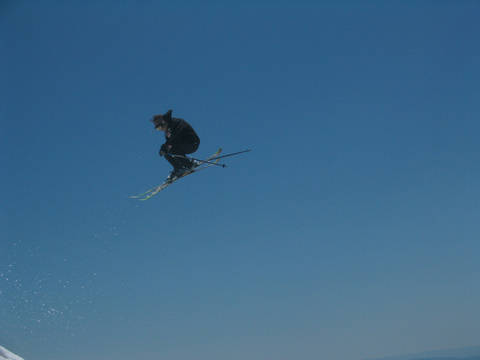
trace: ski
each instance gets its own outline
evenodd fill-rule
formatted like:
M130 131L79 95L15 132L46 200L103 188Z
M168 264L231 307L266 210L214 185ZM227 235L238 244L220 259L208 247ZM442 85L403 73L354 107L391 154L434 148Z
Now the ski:
M171 181L167 181L150 189L143 193L136 195L129 196L130 198L139 200L144 201L149 199L172 184L173 183L182 178L189 175L205 169L212 166L216 165L220 159L218 157L221 152L222 152L222 148L219 148L217 151L205 160L198 160L201 164L192 170L187 172L181 176L173 179Z

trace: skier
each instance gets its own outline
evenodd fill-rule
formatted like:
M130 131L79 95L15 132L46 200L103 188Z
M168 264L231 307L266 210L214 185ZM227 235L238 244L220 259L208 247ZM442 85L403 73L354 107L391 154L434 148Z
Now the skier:
M188 172L193 170L199 164L192 160L186 158L186 154L194 153L198 148L200 143L200 139L190 124L182 119L172 117L172 110L168 110L165 114L154 115L152 121L156 130L165 131L166 142L160 147L159 155L164 157L173 166L173 170L167 178L167 182L184 175Z

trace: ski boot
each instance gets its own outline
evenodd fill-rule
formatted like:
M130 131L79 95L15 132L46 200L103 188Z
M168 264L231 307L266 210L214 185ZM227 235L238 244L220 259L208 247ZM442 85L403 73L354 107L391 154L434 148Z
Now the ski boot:
M178 167L180 168L175 168L169 175L165 181L169 183L187 174L192 171L193 171L193 168L191 167Z

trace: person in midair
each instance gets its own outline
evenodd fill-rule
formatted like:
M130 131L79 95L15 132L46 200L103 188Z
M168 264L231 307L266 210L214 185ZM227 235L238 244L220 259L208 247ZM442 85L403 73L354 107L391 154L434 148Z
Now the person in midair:
M185 154L191 154L198 150L200 139L190 124L182 119L172 117L172 110L168 110L165 114L154 115L152 121L156 130L165 132L166 142L160 147L159 155L164 157L173 166L173 170L168 177L166 181L170 181L183 175L198 165L196 162L187 158Z

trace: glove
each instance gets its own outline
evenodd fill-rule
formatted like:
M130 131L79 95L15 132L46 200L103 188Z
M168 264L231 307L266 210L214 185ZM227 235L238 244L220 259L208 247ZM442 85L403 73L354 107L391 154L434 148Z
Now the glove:
M166 143L162 145L159 152L160 156L166 156L164 155L168 154L169 150L171 149L171 145L167 145Z

